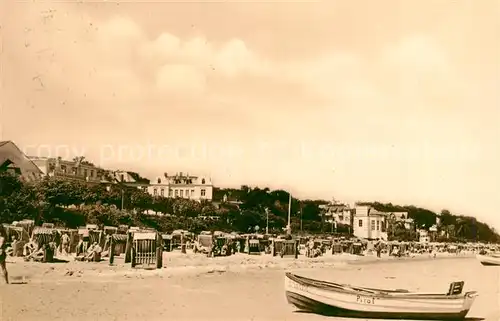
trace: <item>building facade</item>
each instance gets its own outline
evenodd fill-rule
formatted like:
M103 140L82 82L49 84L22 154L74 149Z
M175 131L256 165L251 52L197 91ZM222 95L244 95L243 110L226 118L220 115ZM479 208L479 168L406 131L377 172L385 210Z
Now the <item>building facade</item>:
M165 173L164 176L158 177L150 183L147 189L150 194L154 196L159 196L171 198L179 198L190 199L199 201L203 200L207 200L211 201L213 197L213 185L210 178L202 176L196 176L185 174L185 176L182 172L171 176Z
M52 158L31 156L30 159L38 166L45 176L70 180L84 181L92 183L100 183L105 181L106 173L107 172L88 162L84 162L82 158L71 160L64 160L60 158Z
M412 219L408 216L408 212L389 212L388 215L393 217L394 218L396 222L401 223L407 230L414 229L414 220Z
M383 212L380 212L369 206L356 206L354 210L353 229L353 234L357 237L363 239L378 239L387 240L387 214Z
M11 141L0 141L0 172L9 172L18 175L22 180L27 181L34 181L39 180L43 177L43 173L35 163L27 157L21 149L15 144Z
M60 158L34 157L30 157L31 161L40 169L44 176L67 180L71 180L97 184L114 185L119 184L131 187L137 187L147 191L148 182L138 182L132 173L138 175L132 172L117 170L108 170L98 167L91 163L83 160L83 157L77 158L73 160L64 160Z
M345 204L335 201L328 204L318 206L323 212L325 222L330 223L336 222L336 224L341 224L351 226L352 224L353 213L354 211L349 205Z

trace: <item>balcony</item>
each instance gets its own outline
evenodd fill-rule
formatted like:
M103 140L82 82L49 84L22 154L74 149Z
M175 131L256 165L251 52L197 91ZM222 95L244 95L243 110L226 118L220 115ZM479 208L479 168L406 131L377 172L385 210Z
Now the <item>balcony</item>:
M86 177L80 174L68 173L61 171L55 171L49 176L53 176L53 177L66 179L84 181L100 183L101 179L97 177Z

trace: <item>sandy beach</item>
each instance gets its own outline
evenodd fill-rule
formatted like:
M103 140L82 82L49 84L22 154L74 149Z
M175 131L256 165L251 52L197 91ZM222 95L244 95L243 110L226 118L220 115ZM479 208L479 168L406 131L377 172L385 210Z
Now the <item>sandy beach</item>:
M347 255L327 256L316 259L285 259L262 256L237 255L232 257L211 259L200 255L173 253L164 253L164 269L149 271L132 269L120 259L111 267L104 262L94 264L77 262L46 264L29 263L10 258L8 265L12 285L0 287L0 319L7 321L38 320L200 320L320 320L328 318L311 314L297 313L294 308L285 302L283 286L283 274L285 270L292 270L303 275L368 286L446 292L451 281L465 280L465 290L476 290L480 294L468 316L472 320L496 321L500 319L500 268L481 266L476 259L468 257L440 257L433 259L426 255L414 258L377 260L373 257L359 257Z

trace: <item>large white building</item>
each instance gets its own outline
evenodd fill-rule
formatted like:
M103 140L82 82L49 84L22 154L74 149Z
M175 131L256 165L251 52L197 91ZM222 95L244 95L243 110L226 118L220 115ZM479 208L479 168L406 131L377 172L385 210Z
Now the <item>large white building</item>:
M212 200L213 194L213 185L211 179L208 177L185 174L184 176L183 172L170 176L166 173L162 176L158 177L150 183L147 189L150 194L154 196L160 196L172 198L182 198L200 201L201 200Z
M369 206L355 206L355 213L353 221L353 234L357 237L363 239L378 239L387 240L387 219L386 221L387 214L383 212L380 212Z

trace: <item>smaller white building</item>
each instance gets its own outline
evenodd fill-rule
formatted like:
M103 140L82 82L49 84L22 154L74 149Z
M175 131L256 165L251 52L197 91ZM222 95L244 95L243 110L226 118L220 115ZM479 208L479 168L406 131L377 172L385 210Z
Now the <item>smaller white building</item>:
M318 206L324 212L324 216L325 222L330 223L336 222L337 224L341 224L350 226L352 217L353 210L348 205L338 202L334 201L331 203Z
M413 229L414 224L414 220L408 216L408 212L391 212L386 214L393 217L396 221L404 224L405 229L409 230L412 229Z
M387 240L387 219L386 221L387 214L383 212L380 212L369 206L356 206L355 211L353 223L353 234L357 237L363 239L378 239Z
M213 185L211 180L209 177L199 176L195 176L187 174L185 176L182 172L171 176L166 173L162 176L160 176L151 182L147 189L148 193L154 196L159 196L171 198L179 198L190 199L199 201L203 200L207 200L211 201L213 197Z
M419 236L419 242L422 243L426 243L430 242L430 238L429 233L427 230L423 229L418 229L417 232Z

